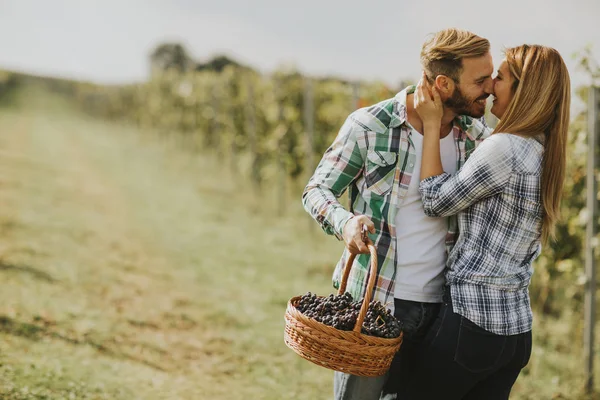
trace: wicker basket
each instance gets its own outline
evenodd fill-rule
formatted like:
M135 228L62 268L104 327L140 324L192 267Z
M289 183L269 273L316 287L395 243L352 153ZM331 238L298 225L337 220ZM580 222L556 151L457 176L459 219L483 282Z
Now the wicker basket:
M304 315L296 309L300 296L294 297L288 301L285 317L285 329L284 338L286 345L303 358L321 366L334 370L360 376L379 376L385 374L389 368L393 358L402 343L402 332L398 338L390 339L376 337L362 334L361 329L366 314L377 275L377 256L375 246L368 244L371 256L371 264L366 293L353 331L342 331L321 323ZM346 287L347 279L356 255L351 255L346 264L338 294L344 294Z

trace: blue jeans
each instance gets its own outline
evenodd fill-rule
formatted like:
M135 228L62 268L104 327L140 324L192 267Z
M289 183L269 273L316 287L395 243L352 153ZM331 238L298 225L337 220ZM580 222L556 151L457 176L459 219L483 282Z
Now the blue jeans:
M441 303L424 303L405 300L395 299L395 310L394 314L403 324L404 339L399 351L396 355L389 372L383 376L375 377L361 377L339 372L334 372L334 400L385 400L395 398L395 394L386 388L389 376L396 376L411 364L414 356L417 345L423 341L430 327L434 321L439 311Z

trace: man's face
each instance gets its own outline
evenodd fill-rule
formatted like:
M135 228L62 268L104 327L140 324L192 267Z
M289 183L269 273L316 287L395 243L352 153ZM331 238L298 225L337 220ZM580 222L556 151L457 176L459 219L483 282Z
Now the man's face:
M477 118L481 117L485 114L486 100L493 91L493 81L491 76L493 72L493 64L491 54L489 53L484 56L463 59L463 67L459 82L455 82L453 94L444 101L444 105L458 115L466 115Z

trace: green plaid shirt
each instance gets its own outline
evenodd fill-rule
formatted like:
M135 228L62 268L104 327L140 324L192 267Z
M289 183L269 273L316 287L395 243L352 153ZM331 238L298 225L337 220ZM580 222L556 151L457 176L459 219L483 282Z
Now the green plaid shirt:
M346 222L355 214L367 215L375 223L376 233L369 235L378 250L378 276L372 297L393 309L397 254L396 249L396 213L409 188L416 158L414 146L411 139L411 130L407 124L406 95L414 92L415 87L411 86L396 95L375 105L357 110L347 118L333 143L325 153L303 193L303 206L326 232L342 240L342 230ZM492 132L483 121L465 116L456 117L452 133L456 141L457 165L459 170L469 155L480 142ZM369 268L369 254L362 254L357 256L347 282L347 289L355 299L363 297L367 283L366 278ZM446 239L446 248L448 252L454 245L458 230L456 216L448 217L448 233ZM342 272L349 254L345 248L333 274L334 287L339 288ZM349 188L350 211L346 210L337 199Z

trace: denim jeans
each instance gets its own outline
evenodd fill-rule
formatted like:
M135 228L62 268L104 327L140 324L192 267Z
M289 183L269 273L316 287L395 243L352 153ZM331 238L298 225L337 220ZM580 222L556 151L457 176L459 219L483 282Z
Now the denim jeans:
M387 388L388 376L395 376L406 368L406 365L410 365L415 354L414 350L417 345L422 342L440 310L441 303L424 303L405 300L395 299L395 310L394 315L402 322L404 335L402 344L397 354L388 373L379 377L361 377L339 372L334 372L334 400L377 400L391 398L387 393L392 391Z
M415 358L410 370L397 377L397 398L404 400L482 400L507 400L512 387L522 368L527 365L531 352L532 339L531 332L508 336L499 335L486 331L461 315L454 313L449 296L445 295L444 303L438 316L418 351L420 355Z

